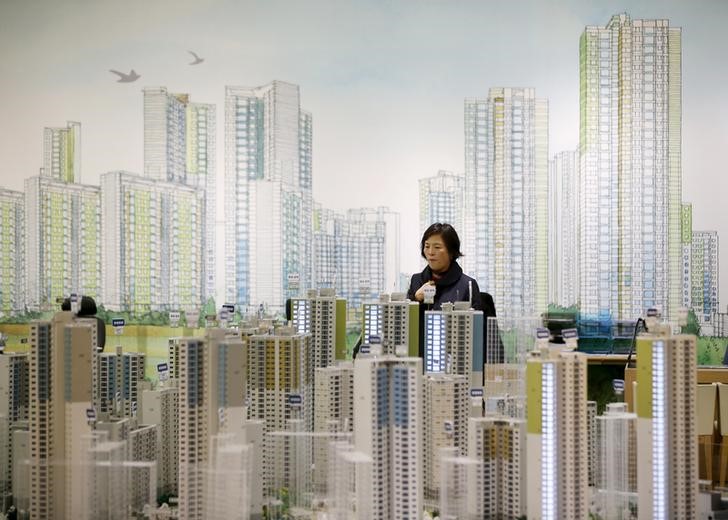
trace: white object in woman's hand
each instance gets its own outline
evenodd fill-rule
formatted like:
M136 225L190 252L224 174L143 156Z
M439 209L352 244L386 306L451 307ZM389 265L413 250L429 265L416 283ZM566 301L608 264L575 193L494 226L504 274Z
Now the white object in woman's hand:
M423 302L425 298L425 290L424 292L425 287L433 286L433 288L435 284L434 281L430 280L431 281L426 282L416 291L415 296L415 300L421 302Z

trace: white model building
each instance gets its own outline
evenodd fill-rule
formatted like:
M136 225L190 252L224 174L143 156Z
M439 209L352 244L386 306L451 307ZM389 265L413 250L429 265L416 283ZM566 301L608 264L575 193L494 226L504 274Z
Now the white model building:
M98 370L94 395L94 405L98 413L109 413L117 416L132 417L132 409L137 409L140 390L139 385L144 380L145 354L134 352L122 352L121 347L117 347L115 352L105 352L98 354L97 359Z
M346 358L346 300L336 297L334 289L323 288L318 291L310 290L307 298L293 298L291 302L292 308L292 323L299 334L312 334L313 368L330 366L336 360Z
M637 424L637 479L638 507L640 518L666 519L671 518L696 518L696 498L698 491L698 454L696 422L696 388L697 384L696 355L696 337L691 335L651 335L640 336L637 340L637 383L636 402Z
M384 348L385 353L401 355L417 356L419 347L419 304L406 299L404 293L395 293L391 294L382 294L378 302L367 302L363 304L363 323L362 344L370 344L373 336L378 337Z
M565 518L586 518L588 514L588 449L586 381L587 370L586 355L572 351L543 348L532 352L527 364L526 374L528 419L527 424L527 446L530 468L527 478L527 515L529 519L542 520L553 520Z
M429 374L424 377L424 441L425 445L424 458L425 499L436 501L439 495L441 474L440 467L440 453L443 448L456 448L459 454L464 454L466 448L469 395L469 385L468 378L463 375L441 374Z
M424 476L423 472L422 363L420 358L385 356L358 356L354 363L354 443L355 449L372 458L372 519L420 518L423 510L423 498Z
M178 416L179 412L178 387L158 387L154 389L145 389L141 392L138 417L142 424L156 424L156 443L158 448L156 453L157 469L157 488L160 495L178 496L179 460Z

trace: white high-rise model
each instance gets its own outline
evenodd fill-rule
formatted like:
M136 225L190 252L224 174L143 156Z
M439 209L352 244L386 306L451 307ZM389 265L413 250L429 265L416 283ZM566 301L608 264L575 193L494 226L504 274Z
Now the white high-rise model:
M178 496L179 462L178 409L178 388L174 386L160 387L153 389L145 389L141 392L138 416L141 423L157 425L156 433L157 437L157 489L160 495Z
M467 427L470 382L465 375L442 374L427 374L424 378L424 441L425 445L424 456L424 475L425 499L435 501L439 498L441 483L441 467L440 460L442 448L455 448L459 456L466 452Z
M312 280L312 214L313 210L311 149L312 145L312 116L300 108L299 86L275 80L261 87L226 87L225 124L225 243L226 301L242 305L267 305L282 308L286 298L297 295L299 290L308 288Z
M94 405L98 413L108 413L120 417L130 417L136 413L140 391L140 384L144 379L145 354L136 352L122 352L121 347L117 347L116 352L105 352L97 355L98 375L94 392Z
M209 461L210 438L219 432L239 430L243 429L245 393L245 358L243 344L238 337L226 337L224 329L209 329L205 338L181 338L178 343L179 433L179 501L180 519L199 519L204 517L204 470Z
M422 405L423 400L422 375L422 362L420 358L360 355L354 362L354 441L355 449L372 459L371 486L372 519L380 520L396 518L401 519L420 519L423 513L423 428Z
M93 375L97 342L96 322L90 320L76 319L70 311L56 313L51 322L43 321L32 322L30 328L29 399L33 404L29 414L30 436L30 518L83 518L88 506L84 501L85 468L79 462L85 458L84 448L91 429L86 417L92 403Z
M681 303L680 234L681 188L681 28L670 27L668 20L631 19L628 14L617 14L604 27L586 26L580 40L580 141L579 146L580 208L579 299L581 312L585 317L599 320L634 319L651 307L660 307L664 316L674 316Z
M382 293L378 301L367 302L363 304L363 319L362 340L363 344L371 344L374 336L382 343L385 353L395 354L399 355L405 353L410 356L418 356L419 344L419 304L406 299L405 294L401 293L395 293L391 295Z
M318 291L310 290L306 298L292 298L291 303L291 319L298 333L312 335L312 342L313 368L323 368L332 365L335 360L346 359L346 299L337 298L333 288L323 288Z
M500 317L525 316L544 311L548 302L548 104L546 99L537 98L534 88L491 88L486 99L465 99L465 132L466 228L463 243L465 247L464 270L477 279L481 288L490 293L498 304Z
M671 518L695 518L697 514L696 501L698 490L698 453L696 421L696 390L697 386L696 337L691 335L671 335L668 330L662 334L643 335L637 339L637 385L636 402L637 424L637 479L638 509L640 517L659 520Z
M464 233L465 191L465 177L461 174L440 170L436 176L419 179L420 231L423 232L433 223L450 223L458 233Z
M586 356L582 353L545 347L532 352L527 362L526 374L527 396L527 450L530 467L527 477L527 515L530 520L555 520L565 518L586 519L589 511L588 488L588 447L586 383L587 367Z
M480 518L520 518L526 513L526 473L526 420L495 416L473 418L469 419L467 456L482 463L478 489L473 494L479 498L477 506L482 509Z
M144 176L153 180L187 185L204 191L204 209L200 208L196 216L203 228L204 251L202 257L204 277L203 296L205 300L215 293L215 215L216 185L216 107L212 104L190 102L189 94L169 93L165 87L151 87L143 89L144 99Z
M12 479L12 469L14 461L12 432L21 421L27 424L29 410L28 393L29 357L27 353L10 352L0 355L0 492L7 493L12 493L14 483Z
M454 303L443 303L441 311L425 311L425 372L430 373L446 373L467 376L469 384L475 389L483 386L483 334L484 328L482 311L472 309L469 302L456 302Z

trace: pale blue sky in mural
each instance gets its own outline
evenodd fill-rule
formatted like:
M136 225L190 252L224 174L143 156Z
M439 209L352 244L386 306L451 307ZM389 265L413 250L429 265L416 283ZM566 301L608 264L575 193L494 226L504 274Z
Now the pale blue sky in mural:
M634 18L666 18L682 29L683 115L683 200L693 203L693 229L718 230L721 241L721 305L728 303L728 177L724 158L728 139L728 70L725 59L728 3L719 0L614 2L610 1L341 1L103 1L39 1L3 0L0 4L0 114L4 123L0 126L0 186L23 191L23 179L37 174L41 162L43 126L64 126L68 120L82 123L82 183L98 184L100 173L112 170L143 171L143 87L164 85L172 92L190 93L192 100L218 105L218 186L222 186L224 86L228 85L257 86L278 78L301 86L301 105L313 114L313 197L329 208L386 205L402 213L402 271L417 270L419 227L417 180L442 170L464 171L463 105L466 97L486 97L491 86L535 87L537 95L549 100L549 155L577 147L579 127L579 38L586 25L605 25L613 14L626 11ZM131 83L120 82L110 69L126 74L133 69L141 78ZM192 51L205 61L194 66Z

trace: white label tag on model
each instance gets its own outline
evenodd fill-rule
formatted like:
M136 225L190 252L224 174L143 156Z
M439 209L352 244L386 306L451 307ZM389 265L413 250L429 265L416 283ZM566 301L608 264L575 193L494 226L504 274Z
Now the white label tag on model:
M424 304L434 304L434 300L436 292L436 285L428 285L423 288L424 298Z

